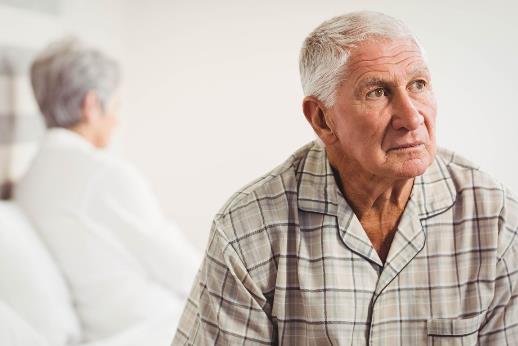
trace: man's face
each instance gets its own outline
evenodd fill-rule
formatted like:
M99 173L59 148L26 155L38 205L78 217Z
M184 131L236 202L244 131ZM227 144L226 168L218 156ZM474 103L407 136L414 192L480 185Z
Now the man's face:
M358 173L373 175L394 179L415 177L422 174L432 162L435 155L435 132L436 102L432 91L429 71L418 47L410 39L393 40L379 39L364 42L351 51L345 72L345 79L337 88L335 104L327 110L326 116L331 122L330 126L337 140L332 147L343 162L353 164L363 171Z

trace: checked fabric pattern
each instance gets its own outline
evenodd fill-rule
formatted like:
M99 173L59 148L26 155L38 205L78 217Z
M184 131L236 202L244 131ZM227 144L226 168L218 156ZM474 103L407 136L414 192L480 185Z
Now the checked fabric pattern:
M416 178L410 199L402 216L386 262L382 263L358 220L337 186L324 149L314 142L299 150L282 165L234 195L214 219L204 260L198 273L172 345L518 345L518 202L507 190L468 161L442 148L433 163L423 175Z

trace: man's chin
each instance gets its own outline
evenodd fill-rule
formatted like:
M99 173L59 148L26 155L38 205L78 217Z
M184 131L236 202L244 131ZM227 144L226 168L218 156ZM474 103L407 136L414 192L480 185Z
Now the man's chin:
M399 178L413 178L424 174L433 161L434 155L434 151L433 149L423 145L418 148L398 151L390 151L388 154L388 162L390 162L393 169L392 171L395 176Z
M432 160L428 157L424 157L408 159L401 163L396 170L396 175L401 178L413 178L421 175L425 173L425 172L431 164Z

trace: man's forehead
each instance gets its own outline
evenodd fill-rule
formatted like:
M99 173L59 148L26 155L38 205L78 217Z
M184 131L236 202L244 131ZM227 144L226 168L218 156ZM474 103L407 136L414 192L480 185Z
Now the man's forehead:
M420 72L428 72L428 68L420 49L415 42L409 39L393 40L381 40L377 39L363 42L355 48L350 51L350 56L347 63L346 74L356 80L361 79L363 75L370 73L379 74L395 72L408 74L412 74Z
M364 61L370 61L388 59L405 53L421 55L421 50L414 40L407 38L396 39L380 38L372 38L359 43L356 47L352 48L349 52L349 60L357 62Z

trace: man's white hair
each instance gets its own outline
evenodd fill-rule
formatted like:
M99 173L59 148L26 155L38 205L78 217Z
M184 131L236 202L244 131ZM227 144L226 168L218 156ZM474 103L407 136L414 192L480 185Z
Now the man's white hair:
M422 48L417 39L403 22L385 14L369 11L363 11L350 13L327 20L317 27L305 40L301 49L299 61L299 67L303 91L305 96L313 96L320 100L327 107L333 106L335 99L335 92L340 82L344 77L345 68L351 50L363 41L373 38L403 39L407 38L414 41L424 55Z
M76 39L72 38L67 38L54 43L47 47L35 60L31 66L31 82L34 94L41 112L44 116L47 127L60 127L69 128L81 122L81 109L84 98L89 91L94 91L102 107L106 106L118 85L120 77L120 70L117 62L95 49L88 47Z

